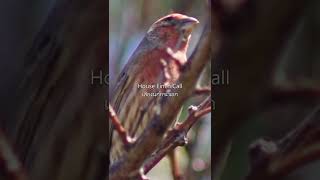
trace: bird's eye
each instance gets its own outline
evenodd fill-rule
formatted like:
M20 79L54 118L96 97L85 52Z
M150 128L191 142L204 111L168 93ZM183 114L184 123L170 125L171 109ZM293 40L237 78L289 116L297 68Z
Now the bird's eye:
M166 18L165 17L165 21L170 22L174 19L172 18L174 17L170 16Z
M166 18L164 18L161 22L161 26L165 26L163 27L167 26L171 26L173 23L174 18L170 16Z

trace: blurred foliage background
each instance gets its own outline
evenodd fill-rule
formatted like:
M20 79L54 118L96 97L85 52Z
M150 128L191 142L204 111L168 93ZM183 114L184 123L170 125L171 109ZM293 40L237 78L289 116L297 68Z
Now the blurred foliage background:
M201 23L192 34L192 37L188 51L188 57L192 53L197 43L208 18L206 1L193 0L189 1L175 0L176 1L166 0L159 1L157 0L109 0L109 72L110 88L112 90L117 76L153 22L166 15L175 12L188 15L197 18ZM211 179L210 165L211 161L211 118L210 115L193 127L189 134L189 144L185 147L178 147L178 160L182 172L187 179ZM164 158L152 171L147 174L150 178L155 180L172 179L170 163L168 158ZM187 115L187 107L192 104L197 105L205 97L195 97L190 99L185 105L180 117L182 121ZM210 64L209 64L201 79L201 85L209 85L210 79ZM112 97L112 91L109 91L109 97Z

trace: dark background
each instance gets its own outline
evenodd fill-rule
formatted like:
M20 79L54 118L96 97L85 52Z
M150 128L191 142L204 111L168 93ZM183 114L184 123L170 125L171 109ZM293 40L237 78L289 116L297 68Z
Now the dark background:
M2 0L0 7L0 74L0 107L1 121L11 124L15 124L12 121L15 108L18 106L17 101L15 101L15 97L18 92L16 90L20 80L22 78L20 73L23 68L23 64L26 53L30 48L36 34L46 19L49 11L53 4L54 0L43 1L39 0L32 0L28 1L20 0Z

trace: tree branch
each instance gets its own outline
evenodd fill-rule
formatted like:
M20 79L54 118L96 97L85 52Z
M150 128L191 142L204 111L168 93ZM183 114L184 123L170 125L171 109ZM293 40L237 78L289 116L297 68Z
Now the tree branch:
M194 90L194 94L197 95L210 95L211 93L211 87L199 87L201 88L197 88Z
M266 98L266 101L268 105L280 104L284 104L297 103L306 104L317 103L320 99L320 88L314 87L280 87L278 88L274 88Z
M290 0L285 0L281 1L273 0L265 1L261 0L255 1L244 1L241 5L236 8L230 9L220 0L216 1L212 1L212 18L215 24L213 25L214 33L221 37L219 52L214 56L213 73L218 74L224 70L230 71L228 87L221 84L214 86L213 100L215 101L217 107L214 112L215 121L213 121L213 156L218 156L222 154L218 152L225 147L231 141L234 134L250 117L253 113L258 111L262 106L264 100L272 87L272 79L275 68L279 61L279 55L284 45L290 36L290 32L294 29L308 1ZM213 159L219 159L219 157L213 157Z
M128 134L126 130L121 124L121 123L116 114L113 108L109 102L109 106L108 110L109 114L109 118L108 119L110 118L114 127L116 131L119 135L123 143L128 146L129 144L133 144L135 141L135 139L131 138Z
M211 112L211 100L209 96L207 99L202 102L199 106L195 107L196 106L190 106L192 107L186 120L181 124L176 124L176 125L173 129L168 132L165 138L161 144L156 152L154 152L152 156L145 161L143 168L143 173L145 174L149 172L163 157L172 151L178 146L183 146L188 143L187 142L187 134L190 129L194 124L196 122L200 120L200 118L207 114Z
M181 180L183 179L182 172L181 174L179 164L178 162L176 149L174 149L170 152L169 152L168 156L170 161L171 166L171 170L172 174L174 180Z
M265 180L272 178L273 179L282 179L288 174L294 170L309 163L320 159L320 104L312 111L298 127L290 132L280 140L276 142L269 140L269 141L262 139L251 145L250 150L250 156L251 168L247 179L250 180L258 179Z

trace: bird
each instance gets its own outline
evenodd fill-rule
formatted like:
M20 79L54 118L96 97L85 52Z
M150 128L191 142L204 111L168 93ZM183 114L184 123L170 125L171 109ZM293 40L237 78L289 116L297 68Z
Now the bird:
M181 73L182 68L187 61L187 51L191 34L199 22L196 18L177 13L173 13L160 18L152 24L122 70L117 79L115 87L113 90L113 96L110 102L122 125L126 130L128 134L131 138L138 138L146 127L150 124L151 118L155 111L154 107L159 103L160 93L166 92L166 88L159 88L158 84L169 86L175 83L178 79ZM110 153L109 160L111 165L125 155L127 151L124 144L112 128L112 124L109 124L111 128L109 133Z

